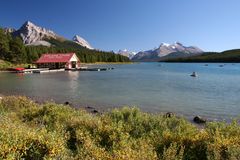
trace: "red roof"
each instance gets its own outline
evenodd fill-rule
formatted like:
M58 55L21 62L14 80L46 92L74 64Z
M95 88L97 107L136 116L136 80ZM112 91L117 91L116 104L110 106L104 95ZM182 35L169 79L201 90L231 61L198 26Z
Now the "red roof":
M75 53L64 53L66 54L60 53L56 53L58 54L44 54L35 62L38 63L52 63L65 62L69 62L72 57Z

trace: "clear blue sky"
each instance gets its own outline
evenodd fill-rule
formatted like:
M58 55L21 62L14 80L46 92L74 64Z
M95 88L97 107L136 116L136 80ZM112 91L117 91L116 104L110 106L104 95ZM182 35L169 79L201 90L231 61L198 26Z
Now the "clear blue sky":
M157 46L162 42L171 43L178 41L186 45L195 45L207 51L220 51L235 48L240 48L240 0L20 0L2 0L0 8L0 26L5 27L10 27L19 28L27 19L38 25L53 30L58 34L70 39L77 33L84 38L95 48L106 50L128 49L134 51L151 49Z

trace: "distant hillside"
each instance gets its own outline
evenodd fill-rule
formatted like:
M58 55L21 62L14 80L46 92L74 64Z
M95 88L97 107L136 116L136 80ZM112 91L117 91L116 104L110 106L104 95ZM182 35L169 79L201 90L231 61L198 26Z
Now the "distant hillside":
M192 55L194 54L191 54L183 52L174 52L172 53L171 53L163 57L161 57L157 60L162 61L163 61L175 58L183 58L195 56L200 55L203 53L196 54Z
M161 61L168 62L240 62L240 49L235 49L233 50L229 50L222 52L206 52L200 55L198 55L190 57L172 58L167 59L163 60L159 60Z

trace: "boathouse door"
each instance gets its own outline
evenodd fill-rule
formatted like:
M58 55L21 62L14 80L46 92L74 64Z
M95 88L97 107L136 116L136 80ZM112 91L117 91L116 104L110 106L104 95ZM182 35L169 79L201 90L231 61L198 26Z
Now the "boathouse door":
M72 68L76 68L76 62L74 61L70 62L72 63Z
M61 68L60 67L59 63L55 63L55 68L57 69Z

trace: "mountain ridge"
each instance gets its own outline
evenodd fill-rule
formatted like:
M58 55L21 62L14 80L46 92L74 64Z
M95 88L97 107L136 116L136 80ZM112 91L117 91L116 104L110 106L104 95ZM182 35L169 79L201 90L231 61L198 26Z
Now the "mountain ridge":
M66 38L57 34L53 31L37 25L30 21L26 21L18 30L11 28L5 28L4 31L9 33L13 35L15 37L20 37L25 45L31 45L36 46L40 45L49 47L52 44L48 41L51 39L55 39L61 41L63 41L70 40ZM75 35L72 41L80 45L89 49L94 49L86 40L79 36L77 36L77 41L75 38L74 40Z
M72 39L72 41L80 45L89 49L94 49L87 41L78 35L75 35Z
M179 42L175 42L174 44L161 43L159 47L157 48L145 51L141 51L136 54L132 59L134 61L160 61L158 60L162 57L164 57L172 53L178 53L185 54L189 56L199 54L204 52L204 51L197 47L193 46L185 46Z
M133 56L134 58L134 56L136 53L137 52L133 52L126 50L128 49L121 50L121 49L117 52L115 53L118 54L128 57L130 60Z

